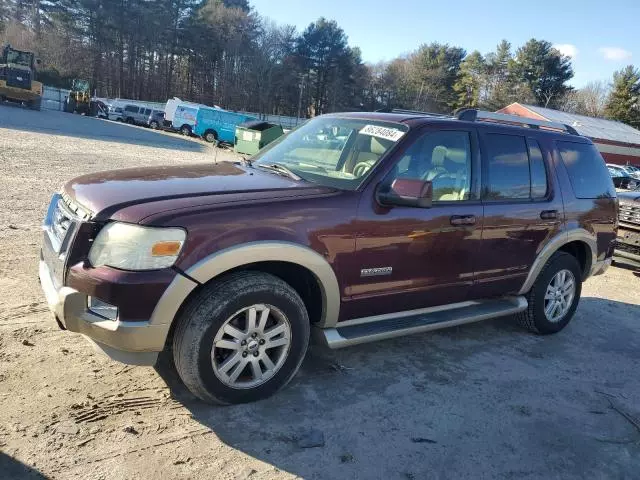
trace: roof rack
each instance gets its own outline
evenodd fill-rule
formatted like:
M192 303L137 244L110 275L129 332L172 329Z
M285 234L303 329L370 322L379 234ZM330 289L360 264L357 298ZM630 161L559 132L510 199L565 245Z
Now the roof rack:
M451 115L443 114L439 113L418 111L405 109L401 109L393 108L394 109L386 108L381 109L375 111L377 112L384 113L393 113L404 114L419 115L435 117L446 118L452 118Z
M579 135L575 128L569 125L557 122L539 120L513 115L490 112L471 108L467 108L459 110L455 113L455 117L459 120L469 121L473 122L478 121L484 121L525 126L535 129L543 128L557 130L566 132L572 135Z

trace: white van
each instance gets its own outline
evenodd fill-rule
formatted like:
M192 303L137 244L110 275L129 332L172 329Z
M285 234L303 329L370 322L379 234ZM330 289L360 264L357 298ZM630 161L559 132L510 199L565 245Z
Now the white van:
M179 130L182 124L177 127L173 126L175 114L179 106L186 107L192 107L196 112L200 107L204 107L211 108L209 106L192 102L184 101L177 97L167 100L164 111L164 119L165 127L171 127L175 129ZM217 105L212 108L220 109L222 108Z

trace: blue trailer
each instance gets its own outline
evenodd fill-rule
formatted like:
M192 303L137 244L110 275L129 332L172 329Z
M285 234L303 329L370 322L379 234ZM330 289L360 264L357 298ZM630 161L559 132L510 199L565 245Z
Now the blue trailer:
M234 144L236 127L240 124L250 120L256 120L255 117L233 112L217 109L201 107L197 113L195 126L193 129L193 133L201 137L206 141L212 143L217 141Z

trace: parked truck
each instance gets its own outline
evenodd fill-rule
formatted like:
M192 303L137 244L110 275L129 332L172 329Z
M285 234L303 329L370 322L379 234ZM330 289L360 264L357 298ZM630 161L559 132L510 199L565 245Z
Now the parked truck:
M36 69L35 65L37 61L33 52L21 51L13 48L8 44L3 47L0 59L0 101L9 100L26 104L30 108L34 110L40 110L41 106L43 89L42 83L35 80Z

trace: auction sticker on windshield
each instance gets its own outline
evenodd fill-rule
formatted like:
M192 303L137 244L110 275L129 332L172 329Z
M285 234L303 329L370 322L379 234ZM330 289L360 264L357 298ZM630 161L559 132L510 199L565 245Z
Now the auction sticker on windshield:
M365 125L358 133L371 136L393 141L397 141L406 133L398 129L373 125Z

